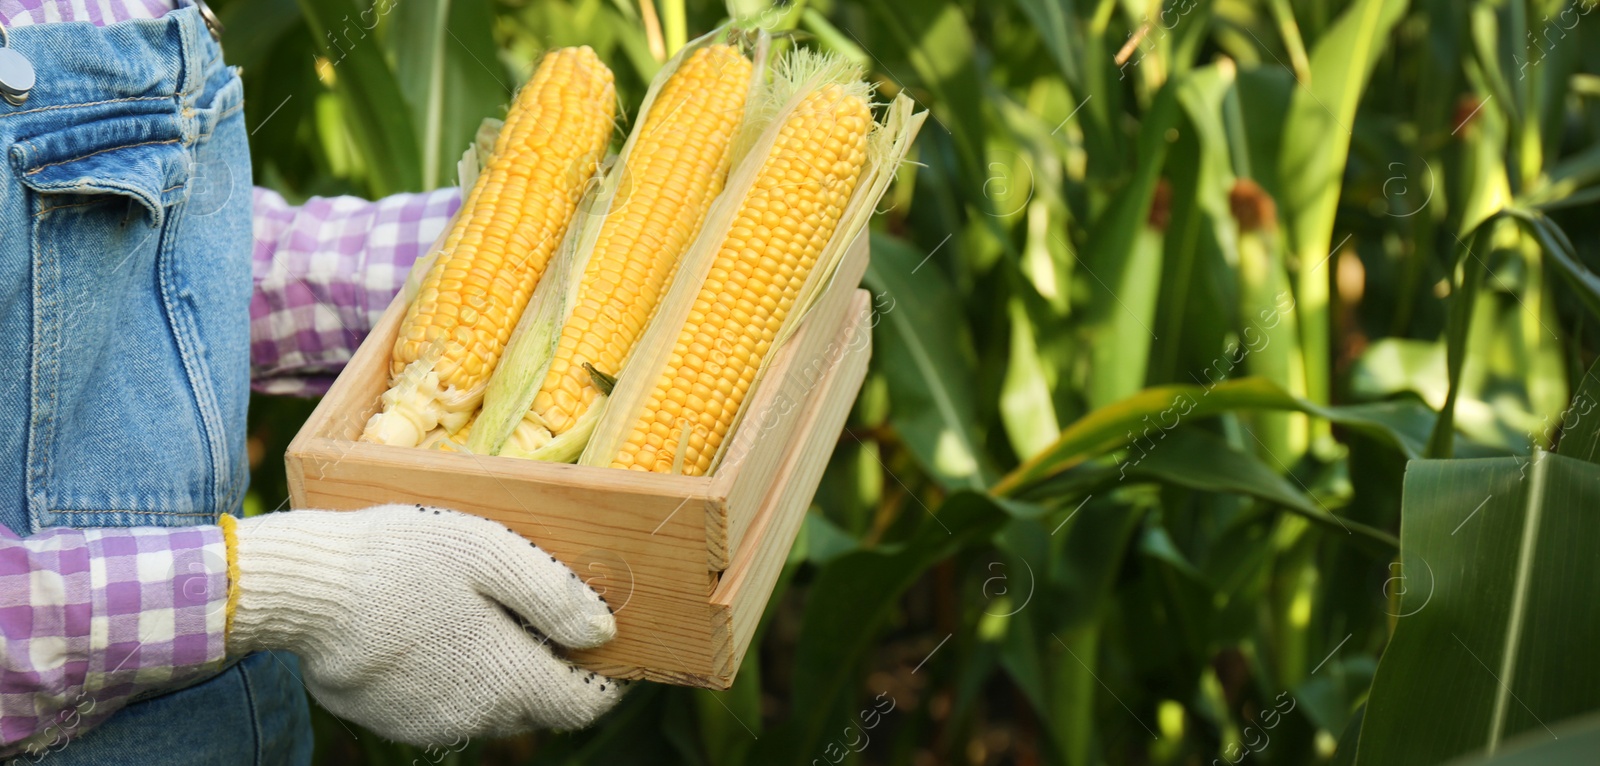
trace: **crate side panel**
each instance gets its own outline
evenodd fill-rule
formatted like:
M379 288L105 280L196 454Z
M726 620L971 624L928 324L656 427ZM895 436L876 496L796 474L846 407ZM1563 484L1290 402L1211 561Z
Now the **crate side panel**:
M673 682L710 673L712 638L707 600L703 517L707 500L703 494L672 494L640 489L632 476L622 475L614 486L561 485L518 477L501 467L509 459L491 459L322 440L310 442L302 454L306 506L352 510L388 502L418 503L456 509L498 521L542 546L598 589L618 613L618 638L600 649L574 654L580 663L622 678L651 678ZM492 471L479 462L496 464Z
M791 450L777 474L759 513L753 520L744 542L711 597L716 633L716 663L730 678L740 665L813 498L865 376L871 352L870 294L858 289L849 308L848 320L835 340L844 351L827 367L804 407L800 426L791 437L800 449Z

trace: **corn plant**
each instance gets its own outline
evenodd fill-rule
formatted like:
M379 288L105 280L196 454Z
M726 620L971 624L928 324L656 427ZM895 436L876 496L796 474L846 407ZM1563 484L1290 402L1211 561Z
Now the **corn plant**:
M860 62L884 98L906 92L933 115L875 222L867 280L876 313L873 366L734 689L718 693L644 684L593 730L469 744L455 753L394 748L318 714L323 762L804 764L811 763L1286 763L1580 762L1600 709L1594 507L1594 318L1600 315L1600 19L1591 0L736 0L255 0L222 3L230 59L245 66L256 180L295 197L334 193L374 195L452 184L453 161L549 46L590 44L615 71L622 110L633 108L661 60L729 15ZM276 459L306 408L263 398L253 414L261 449L252 506L273 508L283 497Z

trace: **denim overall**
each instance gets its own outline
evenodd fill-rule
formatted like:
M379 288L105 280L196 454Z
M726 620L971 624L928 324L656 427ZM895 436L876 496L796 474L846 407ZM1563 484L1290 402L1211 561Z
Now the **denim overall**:
M0 173L0 489L0 522L23 536L47 527L181 526L213 523L220 513L237 513L248 481L245 444L249 365L248 306L251 295L251 170L238 73L223 64L220 48L193 7L153 20L130 21L102 28L81 22L29 26L10 31L9 45L31 60L38 82L20 107L0 102L0 143L7 161ZM43 759L44 763L143 764L301 763L310 760L309 714L293 656L257 653L194 685L137 700L97 729Z

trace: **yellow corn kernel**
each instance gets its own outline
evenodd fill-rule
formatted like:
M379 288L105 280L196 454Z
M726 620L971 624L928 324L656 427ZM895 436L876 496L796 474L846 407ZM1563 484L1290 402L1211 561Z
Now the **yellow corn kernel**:
M645 401L641 416L628 431L611 465L619 468L703 476L711 464L764 357L817 258L832 235L867 160L871 113L865 98L832 83L806 96L786 119L751 188L742 201L665 368Z
M421 281L419 292L407 310L392 353L390 390L383 396L383 411L373 417L362 436L365 441L414 446L436 425L457 431L481 401L483 388L578 204L585 186L609 144L615 98L611 73L588 46L550 51L512 104L488 162L464 202L437 259Z
M728 171L731 143L742 117L752 65L734 45L710 45L690 55L662 87L643 122L620 181L617 199L604 221L583 274L576 303L564 327L546 377L533 402L532 410L553 436L567 432L594 403L599 393L584 363L614 376L642 333L683 253L692 243L713 200L721 190Z

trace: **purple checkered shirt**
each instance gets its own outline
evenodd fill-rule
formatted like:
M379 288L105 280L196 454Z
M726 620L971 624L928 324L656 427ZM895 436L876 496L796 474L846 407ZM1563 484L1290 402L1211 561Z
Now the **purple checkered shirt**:
M0 758L48 752L100 723L139 694L199 680L220 666L225 654L226 552L220 528L50 529L25 539L0 525L0 743ZM457 189L394 196L373 202L347 197L311 200L295 208L274 191L258 188L254 192L253 298L250 304L252 388L264 393L310 396L323 393L403 283L412 262L434 241L460 203ZM88 21L99 25L162 15L175 4L172 0L0 0L0 22L11 28L56 21Z
M396 195L372 202L350 197L314 198L299 207L290 207L278 193L257 187L254 194L254 291L251 304L252 385L259 392L306 396L322 394L402 286L412 263L432 244L461 203L457 188L448 188L426 193Z
M45 754L104 720L140 691L184 684L218 668L224 657L224 621L228 587L224 544L220 528L49 529L25 540L0 525L0 633L4 638L0 670L0 756Z

